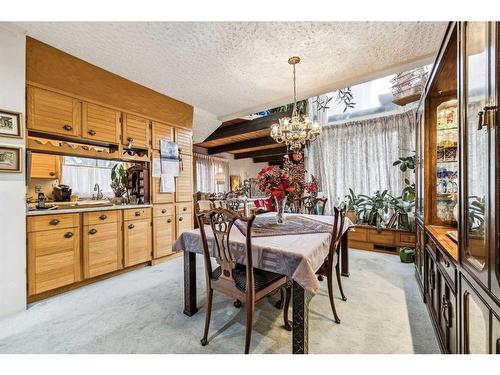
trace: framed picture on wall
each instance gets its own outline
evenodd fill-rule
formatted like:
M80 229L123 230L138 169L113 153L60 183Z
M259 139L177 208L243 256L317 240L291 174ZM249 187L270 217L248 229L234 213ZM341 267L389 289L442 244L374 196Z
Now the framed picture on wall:
M0 173L5 172L9 172L18 173L22 171L22 160L21 162L22 149L17 147L5 146L0 145Z
M20 138L22 137L22 133L21 114L17 112L13 112L5 110L0 110L0 136Z

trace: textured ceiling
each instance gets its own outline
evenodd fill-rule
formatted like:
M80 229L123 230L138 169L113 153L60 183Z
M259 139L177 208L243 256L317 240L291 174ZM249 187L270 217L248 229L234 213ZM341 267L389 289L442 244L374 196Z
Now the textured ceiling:
M427 60L436 53L446 26L444 22L207 22L30 22L17 24L33 37L110 71L214 114L220 119L226 119L290 101L292 92L291 69L287 63L288 56L301 55L302 61L297 67L298 95L302 97L319 94L370 78L378 72L387 72Z

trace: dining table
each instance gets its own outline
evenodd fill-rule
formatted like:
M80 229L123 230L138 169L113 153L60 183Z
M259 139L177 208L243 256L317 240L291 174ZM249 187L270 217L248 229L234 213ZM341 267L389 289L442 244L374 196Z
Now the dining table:
M307 354L309 350L309 305L311 298L320 290L320 282L316 274L328 255L330 246L331 232L324 230L325 224L332 228L334 217L327 215L310 215L285 213L285 222L300 221L307 221L311 223L306 231L294 230L273 233L257 237L252 234L252 254L254 268L273 272L288 276L292 282L292 354ZM197 313L196 278L196 254L203 254L203 248L200 230L195 229L182 232L173 245L173 252L184 251L184 314L191 316ZM347 240L350 227L354 226L351 220L345 217L339 251L341 275L347 277L349 273ZM235 252L245 244L245 236L235 224L230 231L230 252ZM206 225L207 239L211 256L213 251L214 237L210 227ZM263 218L275 216L275 212L258 215L256 219ZM241 261L245 258L240 255Z

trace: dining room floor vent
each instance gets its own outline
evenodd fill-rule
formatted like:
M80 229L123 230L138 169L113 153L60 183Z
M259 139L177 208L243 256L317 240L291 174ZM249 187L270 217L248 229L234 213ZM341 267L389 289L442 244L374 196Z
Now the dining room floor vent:
M374 250L380 250L392 252L397 253L398 249L398 247L394 246L384 245L378 244L374 244Z

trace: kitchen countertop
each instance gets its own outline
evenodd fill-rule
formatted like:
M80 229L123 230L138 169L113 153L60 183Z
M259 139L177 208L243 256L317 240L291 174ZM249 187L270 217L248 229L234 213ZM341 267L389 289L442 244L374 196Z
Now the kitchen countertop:
M36 209L27 211L27 216L48 215L60 214L75 213L88 212L99 211L120 210L140 208L150 208L154 206L151 204L139 204L135 205L114 205L95 207L97 206L91 207L72 208L64 209L59 209L47 210L49 209L40 210Z

